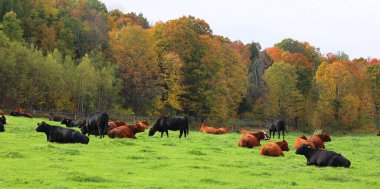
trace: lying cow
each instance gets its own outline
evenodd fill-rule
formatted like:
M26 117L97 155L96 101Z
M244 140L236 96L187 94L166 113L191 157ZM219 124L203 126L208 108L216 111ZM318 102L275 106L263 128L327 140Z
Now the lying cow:
M239 147L243 147L252 148L257 146L261 146L260 141L261 140L268 140L269 138L269 136L265 134L266 133L262 131L258 132L254 132L248 131L244 129L242 129L241 132L241 134L243 134L242 138L238 141L238 145Z
M304 144L296 150L296 154L303 155L306 157L307 161L307 165L312 165L324 167L325 166L340 167L344 167L349 168L351 164L349 160L340 154L339 154L335 152L322 149L312 149L311 145Z
M188 118L186 117L179 117L167 116L163 116L159 118L154 125L149 131L149 136L153 136L157 131L160 132L161 132L161 137L162 137L164 132L166 132L167 137L169 137L168 130L172 130L175 131L179 130L180 131L180 135L179 137L180 139L184 133L185 138L189 133L189 129Z
M324 133L323 134L313 135L309 138L307 140L313 143L315 147L316 148L320 148L324 149L325 147L324 142L330 142L331 140L330 136L328 135L330 134Z
M66 125L66 127L81 127L85 126L86 122L85 120L80 120L68 119L64 119L61 121L61 125L62 124Z
M33 117L30 113L22 112L11 112L10 115L13 116L18 117L22 117L33 118Z
M5 125L6 124L6 120L5 116L1 116L0 119L0 132L4 132L5 130L4 124Z
M121 138L131 138L136 139L135 134L140 132L144 132L148 127L149 126L138 124L134 125L126 125L114 128L109 131L108 131L107 135L111 138L116 138L114 137Z
M294 148L298 149L302 144L306 144L310 145L314 150L315 146L313 142L307 140L306 136L302 135L302 136L297 137L294 143Z
M200 128L200 132L204 133L213 134L226 134L230 131L229 130L228 128L222 128L224 127L218 128L210 127L205 124L205 123L202 123Z
M264 156L269 156L273 157L284 156L283 151L289 151L288 144L284 139L283 141L275 142L270 142L264 145L260 150L260 154Z
M89 142L89 138L81 133L75 130L56 126L50 125L44 122L36 124L39 126L36 129L37 132L42 132L46 133L47 141L51 142L64 143L77 143L88 144Z

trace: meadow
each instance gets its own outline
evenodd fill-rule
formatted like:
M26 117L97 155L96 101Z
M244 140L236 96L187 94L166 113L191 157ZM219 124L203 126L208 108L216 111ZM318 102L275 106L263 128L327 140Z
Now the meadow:
M0 188L49 188L57 189L80 188L202 188L304 188L313 189L334 188L380 188L380 170L378 166L380 162L380 151L378 147L380 137L373 135L353 135L331 136L332 142L326 144L326 148L342 154L351 161L351 168L320 168L313 166L306 166L306 160L304 156L296 155L293 146L294 138L302 133L290 132L286 137L291 151L285 153L285 157L274 158L259 156L259 148L248 149L236 147L241 134L235 133L223 135L211 135L203 134L192 130L187 138L178 139L179 131L169 131L170 138L160 138L159 133L152 137L148 137L147 131L136 135L138 139L113 139L107 138L101 139L91 136L89 145L75 144L60 144L47 142L45 134L36 132L37 123L44 121L56 125L61 125L56 122L50 122L45 119L35 118L19 118L7 116L9 124L5 126L7 131L0 134ZM262 146L268 141L261 141Z

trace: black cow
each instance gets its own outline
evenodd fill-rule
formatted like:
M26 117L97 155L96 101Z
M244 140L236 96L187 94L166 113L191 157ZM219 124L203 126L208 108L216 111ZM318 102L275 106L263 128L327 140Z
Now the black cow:
M283 138L284 140L285 130L288 134L288 132L285 126L285 121L281 118L279 119L268 119L269 125L268 130L269 128L270 138L272 138L272 134L273 132L273 137L274 139L275 135L276 130L278 133L278 137L280 140L280 131L282 131Z
M44 122L36 124L39 126L36 129L37 132L42 132L46 133L47 141L51 142L64 143L77 143L88 144L89 142L89 138L81 133L75 130L61 127L57 126L53 126L48 124Z
M0 132L4 132L5 130L4 124L5 125L6 124L6 120L5 116L1 116L3 117L0 117Z
M177 117L167 116L163 116L159 118L154 125L149 131L149 136L153 136L157 130L158 131L161 132L161 137L163 137L163 133L166 132L167 137L169 137L168 132L168 130L172 130L177 131L175 130L180 130L180 134L179 138L181 138L183 133L184 133L185 137L187 136L189 132L189 128L188 119L187 117Z
M33 118L31 114L24 112L11 112L10 115L17 117L24 117Z
M60 116L56 116L52 113L49 113L49 117L50 115L49 120L50 121L54 121L61 122L64 118Z
M84 120L80 120L68 119L64 119L61 121L61 125L62 124L66 125L66 127L80 127L80 128L84 126L86 123L86 121Z
M107 113L103 112L102 113L96 112L98 113L92 113L86 120L86 121L85 125L80 127L83 134L93 135L97 136L99 135L102 139L107 132L107 129L109 117Z
M306 157L307 161L307 165L314 165L323 167L324 166L340 167L344 167L349 168L351 164L349 160L340 154L339 154L335 152L322 149L312 149L311 145L303 144L296 150L296 154L303 155Z

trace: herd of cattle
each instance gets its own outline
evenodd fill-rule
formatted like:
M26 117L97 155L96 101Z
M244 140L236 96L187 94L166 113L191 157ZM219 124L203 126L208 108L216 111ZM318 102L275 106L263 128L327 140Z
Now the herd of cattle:
M68 128L58 126L50 125L44 122L38 123L36 130L38 132L45 132L48 142L67 143L76 143L89 144L89 135L94 135L103 138L106 134L111 138L131 138L136 139L136 133L143 132L150 126L147 121L138 122L134 124L127 124L122 121L109 121L109 115L104 112L91 114L86 120L80 120L68 119L50 114L49 120L59 122L67 127L76 127L80 128L81 132ZM350 167L350 161L342 155L332 151L325 150L324 142L330 142L332 138L326 133L314 135L308 138L305 136L300 136L295 139L294 146L297 154L306 156L307 161L307 165L343 167ZM276 142L268 142L260 148L259 153L264 156L269 156L273 157L284 156L284 151L289 151L288 143L284 139L286 130L284 119L271 119L268 124L269 136L263 131L254 132L243 129L240 132L242 136L237 145L240 147L252 148L261 146L260 140L269 140L277 131L279 140L281 131L284 140ZM183 135L186 137L189 133L189 125L187 117L161 116L149 131L149 136L153 136L157 131L161 133L161 138L165 132L168 138L169 136L168 130L180 131L179 139ZM228 128L216 128L208 126L203 122L200 127L200 133L215 134L215 135L226 134L230 132ZM26 112L21 109L17 109L9 114L13 116L20 116L32 118L31 114ZM7 122L5 116L5 112L0 109L0 132L5 132L4 126ZM380 137L380 131L376 134Z

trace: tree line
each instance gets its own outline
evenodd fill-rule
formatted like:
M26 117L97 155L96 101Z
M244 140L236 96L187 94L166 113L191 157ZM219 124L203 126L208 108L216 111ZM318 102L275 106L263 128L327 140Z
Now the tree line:
M155 115L185 115L194 116L202 120L226 120L242 118L264 122L270 117L282 117L293 127L300 130L323 129L354 131L370 131L380 124L380 89L380 62L376 59L361 58L351 60L344 52L322 55L318 49L306 42L302 42L292 39L286 39L265 50L256 42L245 44L240 41L232 41L223 36L215 35L206 21L190 16L185 16L165 22L159 22L151 26L143 14L125 13L118 10L108 11L105 5L97 0L2 0L0 6L0 107L7 108L23 107L30 109L81 112L104 111L126 114Z

